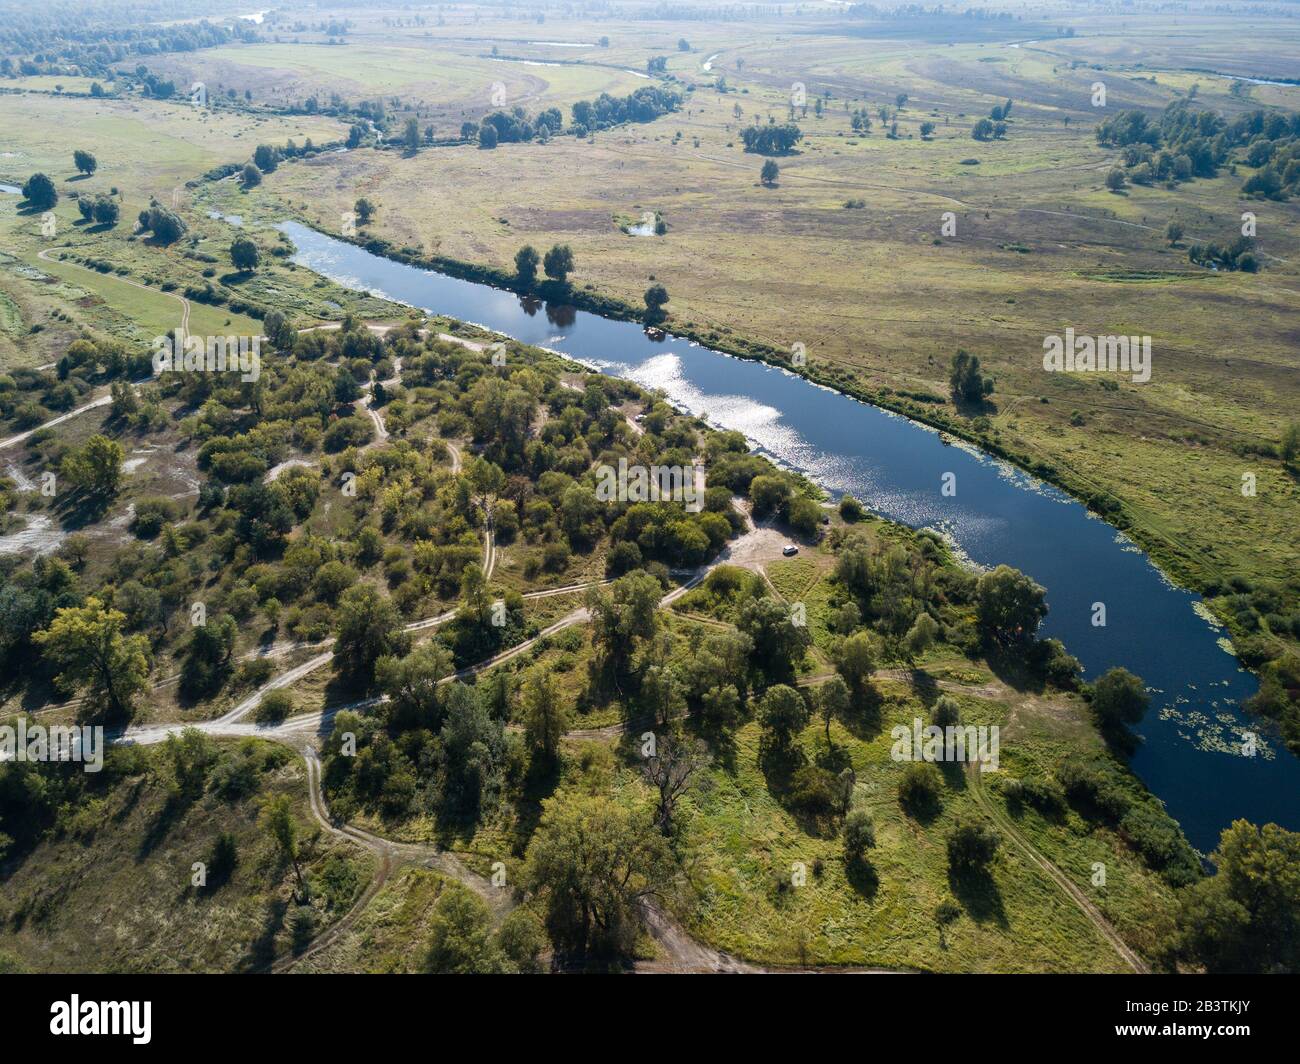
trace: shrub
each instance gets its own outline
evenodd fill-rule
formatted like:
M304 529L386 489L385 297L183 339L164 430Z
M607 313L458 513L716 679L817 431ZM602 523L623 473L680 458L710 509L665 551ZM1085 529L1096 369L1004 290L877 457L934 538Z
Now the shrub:
M277 689L266 693L260 701L255 712L255 720L259 723L268 723L272 724L281 722L291 713L294 707L293 697L286 691L282 689Z
M932 764L925 762L912 762L905 769L900 780L898 789L900 805L909 813L926 813L937 809L941 802L943 783L939 770Z

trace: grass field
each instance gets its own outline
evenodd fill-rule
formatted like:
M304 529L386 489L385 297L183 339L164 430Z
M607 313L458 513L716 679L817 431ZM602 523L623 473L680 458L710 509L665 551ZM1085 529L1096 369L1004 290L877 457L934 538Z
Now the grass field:
M575 249L577 283L637 304L652 276L670 289L672 321L718 343L744 338L785 351L802 342L812 366L833 369L870 395L903 391L947 395L947 364L958 345L977 353L998 380L993 406L986 413L1000 443L1029 459L1053 464L1077 490L1110 490L1129 507L1144 543L1185 580L1276 575L1291 555L1300 494L1275 461L1241 457L1241 448L1276 444L1300 397L1294 350L1300 236L1294 204L1240 200L1241 173L1164 188L1132 186L1119 196L1102 187L1115 154L1095 144L1089 87L1097 79L1108 84L1107 113L1129 106L1160 107L1197 85L1199 104L1233 113L1254 102L1230 95L1225 78L1130 69L1102 48L1095 68L1069 69L1092 37L1027 45L888 42L879 51L856 37L805 35L773 42L750 30L738 33L704 73L703 51L670 55L669 70L697 86L680 114L577 141L428 150L413 159L363 150L277 171L260 195L280 197L326 229L361 194L379 205L374 234L434 254L507 268L519 245L566 242ZM1153 337L1152 382L1105 390L1096 379L1042 372L1042 340L1070 324L1080 333L1132 332ZM804 83L809 99L830 91L824 117L799 117L806 136L797 154L783 159L776 188L758 185L761 157L742 152L738 130L755 119L784 121L793 82ZM1266 269L1258 275L1216 275L1187 263L1187 243L1230 239L1246 209L1256 210ZM868 137L852 133L848 111L889 102L907 91L897 139L888 139L878 119ZM1016 100L1007 140L977 143L968 136L973 119L1008 95ZM669 232L653 240L628 238L618 223L659 211ZM1195 48L1214 36L1213 20L1196 25L1186 64L1214 62ZM1187 227L1183 245L1170 248L1162 231L1175 216ZM1258 86L1274 101L1296 107L1300 90ZM1259 477L1259 495L1243 499L1238 487L1247 470ZM955 214L956 237L940 236L946 211ZM916 132L924 119L938 126L931 141ZM711 86L720 73L733 91L720 95Z
M289 794L303 839L305 876L316 883L312 935L345 913L372 873L372 861L350 845L320 834L308 808L303 764L279 746L255 742L249 747L222 746L226 758L253 757L261 768L255 793L235 800L210 791L195 798L178 798L162 748L147 749L138 767L107 786L83 807L67 811L62 825L7 877L0 912L0 954L18 959L19 970L107 972L204 972L258 969L293 949L292 872L278 861L257 819L262 797ZM228 878L200 890L192 886L193 862L208 862L219 833L233 834L239 858Z

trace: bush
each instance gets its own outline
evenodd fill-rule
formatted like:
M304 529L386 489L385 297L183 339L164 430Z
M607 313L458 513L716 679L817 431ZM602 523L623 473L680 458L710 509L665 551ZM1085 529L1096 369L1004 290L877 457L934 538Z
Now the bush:
M964 823L957 826L947 840L948 865L955 871L983 871L993 859L1000 843L1000 835L989 826Z
M152 539L160 533L164 524L176 522L183 510L176 501L165 497L151 497L143 499L136 503L134 516L130 526L133 533L141 539Z
M865 858L867 851L875 847L876 841L874 822L866 810L859 809L851 811L846 819L843 831L844 853L846 864L860 864Z
M267 692L261 699L255 712L255 720L259 723L273 724L281 722L288 717L294 708L294 699L288 692L282 689L278 689Z
M933 723L937 726L944 728L958 724L960 720L960 706L952 696L943 695L936 702L933 711Z
M907 813L927 813L936 810L940 806L943 786L942 776L934 765L926 762L912 762L905 769L899 783L898 791L900 804Z
M865 509L860 501L847 493L841 500L839 506L839 512L842 519L850 523L861 520L865 514Z
M816 765L804 764L792 774L787 798L791 807L817 819L827 819L842 814L846 806L849 793L842 780L828 770Z

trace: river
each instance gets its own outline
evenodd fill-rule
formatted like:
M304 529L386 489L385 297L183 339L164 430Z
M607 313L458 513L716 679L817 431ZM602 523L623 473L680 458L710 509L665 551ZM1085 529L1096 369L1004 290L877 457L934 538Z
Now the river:
M511 292L394 262L290 221L279 226L297 245L294 261L347 286L482 326L564 354L589 366L664 391L674 403L720 427L740 430L758 449L837 494L850 492L883 516L914 526L940 529L977 565L1009 564L1029 574L1046 588L1049 611L1041 634L1061 639L1093 678L1115 665L1140 675L1152 690L1152 707L1138 729L1143 739L1131 766L1182 825L1192 845L1206 853L1216 845L1220 831L1237 818L1300 830L1300 763L1274 734L1262 735L1257 756L1242 755L1243 733L1260 729L1237 705L1256 690L1256 681L1225 648L1224 633L1211 619L1196 595L1173 585L1131 541L1064 493L969 446L946 444L937 432L901 416L854 400L775 367L727 356L680 338L651 339L636 323L613 320L569 307L542 307ZM1094 627L1094 603L1105 603L1107 624ZM955 475L956 494L942 494L945 473Z

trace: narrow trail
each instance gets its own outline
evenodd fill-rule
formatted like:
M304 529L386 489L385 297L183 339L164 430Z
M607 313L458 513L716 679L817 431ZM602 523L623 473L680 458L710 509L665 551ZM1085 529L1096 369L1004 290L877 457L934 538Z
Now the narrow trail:
M1150 968L1135 951L1128 946L1098 908L1072 880L1036 848L1033 844L1018 828L989 798L983 789L979 765L970 762L967 766L966 776L977 804L1028 860L1054 881L1092 923L1126 964L1137 974L1150 974Z
M238 724L254 710L269 692L289 686L333 660L333 638L314 644L290 644L273 654L256 654L251 656L269 657L320 646L327 649L273 678L250 694L221 716L208 721L150 725L128 728L121 738L129 742L152 743L189 727L212 731L215 735L228 726ZM493 658L455 674L461 676L485 670L527 650L539 639L578 621L578 610L546 629L536 637L506 650ZM583 592L592 587L609 585L611 579L573 584L525 593L524 600L536 600ZM437 615L408 623L403 631L414 633L437 627L453 619L457 610L451 609ZM312 719L328 721L336 712L375 703L374 698L320 711ZM28 711L33 714L73 708L82 700L48 705ZM293 717L278 728L284 728L295 722L295 728L301 728L306 715ZM179 675L156 682L152 688L157 689L179 680ZM261 728L256 733L274 739L276 728Z
M460 473L463 468L463 456L459 447L449 441L444 441L450 456L452 473Z
M497 925L513 905L510 891L492 886L488 880L469 869L454 855L430 845L402 843L380 837L355 826L338 822L329 814L323 791L320 761L315 748L307 741L297 748L306 765L309 801L312 815L324 831L335 837L356 845L372 854L376 860L376 869L365 889L344 916L317 935L304 949L277 959L267 970L277 973L287 972L330 947L346 934L396 872L409 864L436 870L464 884L487 902Z
M36 433L60 424L91 410L103 407L111 403L111 395L105 394L85 404L33 428L0 441L0 449L8 448L23 442Z
M188 299L173 292L169 292L113 274L113 280L151 293L176 300L181 304L182 312L180 327L182 333L188 335L191 305ZM63 248L49 248L38 252L37 256L40 260L51 263L57 262L61 265L69 265L90 272L98 272L80 263L54 259L49 257Z
M0 441L1 450L21 443L40 431L56 426L87 412L111 404L111 395L107 392L66 413L51 419L33 428ZM114 275L112 280L146 291L177 300L181 304L182 310L180 327L182 334L188 334L188 329L191 304L185 297ZM71 266L91 272L97 272L79 263L57 260L49 257L59 250L50 248L36 253L39 260ZM149 377L130 382L133 387L147 382L153 378Z

